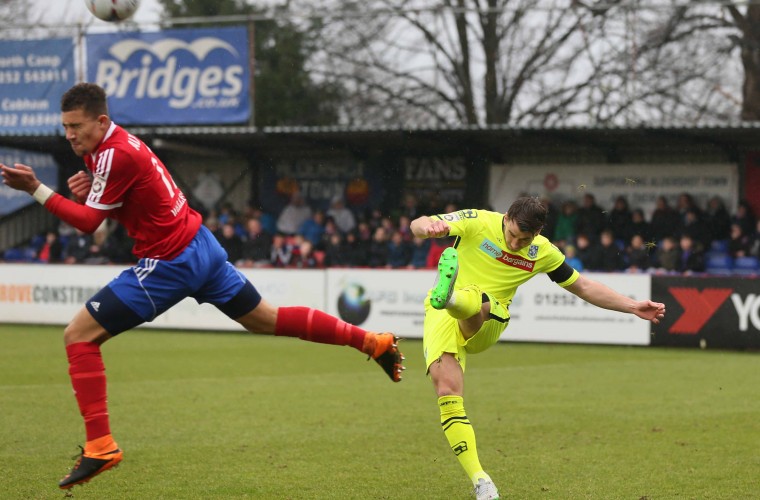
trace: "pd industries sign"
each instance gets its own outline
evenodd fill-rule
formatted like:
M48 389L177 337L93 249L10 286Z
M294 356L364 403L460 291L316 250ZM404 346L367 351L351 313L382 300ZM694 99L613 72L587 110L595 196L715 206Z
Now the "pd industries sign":
M653 334L652 345L697 346L731 348L760 348L760 296L757 279L736 277L694 278L672 277L652 277L652 300L665 303L667 312L663 322L652 327Z
M32 40L0 41L0 134L16 135L33 134L56 134L60 132L60 96L75 83L73 38Z
M124 125L214 124L247 122L250 116L248 32L245 27L227 28L172 30L151 33L131 32L88 35L86 39L87 69L87 80L101 85L109 97L109 110L115 121Z

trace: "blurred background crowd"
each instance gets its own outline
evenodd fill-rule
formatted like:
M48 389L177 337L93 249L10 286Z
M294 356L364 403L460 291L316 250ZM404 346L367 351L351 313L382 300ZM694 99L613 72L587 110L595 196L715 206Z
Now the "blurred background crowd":
M639 208L630 206L626 198L620 197L609 207L600 206L592 193L585 193L577 200L558 203L545 199L550 215L542 233L562 250L571 266L582 271L668 273L757 274L760 268L760 224L748 203L740 202L733 214L719 197L712 197L705 206L699 206L689 193L682 193L673 206L666 197L660 197L650 218ZM421 200L412 194L405 195L400 206L388 213L376 209L353 211L341 197L334 197L326 210L312 208L297 191L280 213L267 213L254 206L236 207L229 204L204 214L204 223L216 236L229 255L229 260L240 267L303 268L352 267L411 269L433 268L444 248L453 244L453 237L423 240L412 235L409 223L418 216L448 213L464 208L451 204L440 206L436 200ZM92 235L82 233L63 223L54 231L39 235L26 246L6 251L3 260L79 264L132 263L131 241L120 225L111 222L104 224Z

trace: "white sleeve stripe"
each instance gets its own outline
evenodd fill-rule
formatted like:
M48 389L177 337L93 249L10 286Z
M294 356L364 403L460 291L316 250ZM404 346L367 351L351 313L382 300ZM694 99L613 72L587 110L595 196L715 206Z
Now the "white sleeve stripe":
M98 155L98 163L96 168L95 175L98 175L102 177L106 177L108 169L110 171L110 164L113 152L113 147L103 151Z
M97 192L91 191L88 200L94 202L99 202L106 189L107 182L111 169L114 152L114 148L110 148L98 154L98 162L95 171L95 179L93 182L93 187L97 184L99 189Z
M102 210L109 210L123 206L123 202L108 205L93 201L88 199L85 204L90 207Z

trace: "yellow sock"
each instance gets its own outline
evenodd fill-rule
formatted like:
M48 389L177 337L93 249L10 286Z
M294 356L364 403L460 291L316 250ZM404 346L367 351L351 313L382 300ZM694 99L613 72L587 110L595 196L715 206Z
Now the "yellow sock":
M448 314L456 319L466 319L471 317L478 313L482 306L482 293L478 288L470 286L454 291L446 307Z
M476 484L479 478L489 478L482 468L477 453L475 435L474 431L465 413L462 396L441 396L438 401L441 417L441 425L452 450L470 479Z

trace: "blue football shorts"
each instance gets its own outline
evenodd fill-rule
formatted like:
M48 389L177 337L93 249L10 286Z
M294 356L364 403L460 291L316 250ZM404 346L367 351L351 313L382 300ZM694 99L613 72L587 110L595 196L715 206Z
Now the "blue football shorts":
M255 308L262 299L253 286L227 259L227 254L210 231L202 225L197 234L185 250L173 260L143 258L133 267L122 272L88 301L86 307L95 319L109 334L114 335L130 329L144 322L151 321L186 297L192 297L199 303L210 303L235 320Z

